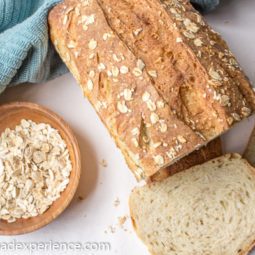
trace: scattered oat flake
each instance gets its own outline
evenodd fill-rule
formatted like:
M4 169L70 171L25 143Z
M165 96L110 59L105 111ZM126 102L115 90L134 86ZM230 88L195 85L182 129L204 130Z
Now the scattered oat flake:
M69 16L65 15L63 21L63 25L65 25L67 23L68 17Z
M156 164L160 165L164 164L164 158L160 155L158 155L154 157L154 160Z
M118 205L119 207L120 202L119 198L116 198L114 202L113 201L113 206L117 207Z
M120 71L121 74L127 74L129 70L127 66L121 66Z
M97 41L96 41L93 39L91 39L88 45L89 47L89 49L94 50L97 46Z
M149 75L154 78L157 78L157 72L155 70L151 70L147 72L149 73Z
M93 90L93 84L92 80L89 79L87 83L87 86L89 90Z
M182 38L176 38L176 42L179 43L183 41Z
M128 109L125 103L125 101L120 101L122 102L118 102L117 105L118 110L122 113L127 113L128 111Z
M128 216L119 216L117 219L117 223L113 224L114 225L109 225L105 231L104 232L105 234L110 233L114 233L119 229L121 229L126 232L127 230L125 226L124 228L124 225L128 218Z
M107 227L107 229L106 233L110 232L111 233L115 233L116 229L114 226L111 225Z
M103 167L107 167L107 163L103 158L100 163Z
M118 217L118 222L119 226L123 227L123 225L126 221L127 220L127 216L122 216L124 217Z

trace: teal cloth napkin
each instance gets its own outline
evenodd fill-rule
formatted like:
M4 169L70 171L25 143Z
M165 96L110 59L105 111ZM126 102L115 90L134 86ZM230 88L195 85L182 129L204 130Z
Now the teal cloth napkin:
M0 0L0 93L3 92L6 87L26 82L37 83L54 78L68 71L66 67L63 63L54 49L49 39L47 18L49 10L63 0ZM195 7L202 11L212 11L219 2L219 0L191 0Z
M190 1L194 6L197 9L201 12L204 13L206 13L215 9L215 7L219 4L220 0L190 0Z
M47 79L51 79L67 72L67 69L58 56L49 40L47 18L49 10L62 0L0 0L0 93L8 86L14 85L26 82L30 82L34 83L41 82Z

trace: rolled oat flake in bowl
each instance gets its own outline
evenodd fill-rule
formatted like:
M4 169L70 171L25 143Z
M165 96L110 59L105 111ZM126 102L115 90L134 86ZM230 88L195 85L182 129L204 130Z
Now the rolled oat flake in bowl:
M13 130L8 128L1 134L0 141L0 218L9 222L13 222L20 217L24 219L42 214L46 211L55 200L60 197L61 192L64 191L69 182L69 178L72 167L66 143L57 130L53 128L48 124L42 123L38 124L30 120L24 120Z

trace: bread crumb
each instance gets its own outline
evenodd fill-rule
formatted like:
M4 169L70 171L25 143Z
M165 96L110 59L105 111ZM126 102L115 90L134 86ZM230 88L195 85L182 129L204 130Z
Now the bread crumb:
M123 229L123 231L127 232L129 230L126 227L124 228L124 225L126 221L128 218L128 216L119 216L117 219L117 223L112 225L109 225L105 231L104 229L104 232L105 234L110 233L115 233L117 229Z
M118 226L121 228L123 228L123 224L126 222L127 218L127 216L122 216L124 217L118 217Z
M113 206L117 207L118 205L119 207L120 202L119 198L116 198L114 202L113 201Z
M111 233L115 233L116 229L113 225L111 225L107 227L107 230L105 230L107 234L108 233L110 232Z
M78 198L80 201L84 200L84 197L82 196L78 196Z
M107 163L103 158L100 163L103 167L107 167Z

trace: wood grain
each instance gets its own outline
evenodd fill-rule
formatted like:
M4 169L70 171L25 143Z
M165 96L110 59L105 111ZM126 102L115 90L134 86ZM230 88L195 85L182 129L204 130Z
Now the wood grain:
M4 220L0 220L0 235L14 235L27 233L33 231L42 227L49 223L62 213L72 200L78 186L81 170L81 158L78 143L73 133L68 125L57 115L44 107L32 103L24 102L14 102L0 105L0 134L7 128L14 129L16 125L18 125L22 119L29 119L37 123L45 123L49 124L60 132L60 134L66 143L70 154L70 159L73 166L70 177L70 181L65 190L61 193L61 197L56 200L45 213L37 216L26 219L18 219L16 222L10 223Z

